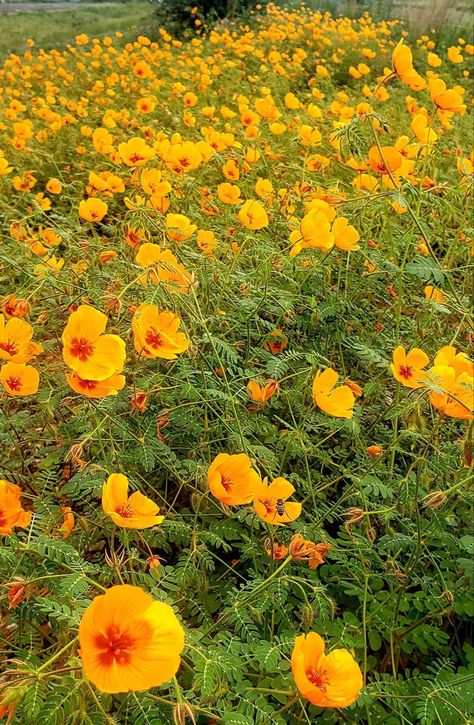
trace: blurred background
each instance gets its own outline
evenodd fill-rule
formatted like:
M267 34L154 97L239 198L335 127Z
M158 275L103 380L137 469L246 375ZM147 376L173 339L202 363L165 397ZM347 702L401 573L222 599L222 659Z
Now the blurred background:
M264 11L265 1L241 0L147 0L0 0L0 53L24 52L26 39L34 38L36 47L47 49L64 46L74 40L75 35L85 31L92 37L101 37L119 32L127 40L144 33L152 38L158 37L158 28L163 27L178 38L185 39L217 22L236 19L246 22ZM329 10L332 14L356 17L367 11L376 19L404 19L414 33L433 32L435 28L444 35L447 42L455 42L461 34L467 39L472 34L473 20L472 2L467 0L323 0L308 0L307 6L316 10ZM291 0L282 4L289 7L293 4Z

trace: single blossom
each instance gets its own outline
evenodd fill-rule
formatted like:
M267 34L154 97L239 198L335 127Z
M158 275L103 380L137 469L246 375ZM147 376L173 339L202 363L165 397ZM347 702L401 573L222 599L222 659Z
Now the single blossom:
M101 692L114 693L148 690L169 681L178 671L180 664L180 655L184 646L184 631L171 606L155 599L139 587L126 584L111 587L102 595L95 597L84 613L79 628L80 654L85 675Z
M362 673L352 654L347 649L336 649L325 655L325 641L314 631L296 638L291 658L292 673L297 687L303 697L318 707L341 708L347 707L356 701L363 685Z
M232 455L222 453L217 456L211 464L208 470L208 479L209 487L213 495L222 503L229 506L246 504L250 503L261 480L257 472L253 469L250 458L244 453Z
M103 485L102 492L102 506L105 513L109 515L113 522L122 528L135 529L144 529L160 524L165 516L158 516L159 508L153 501L137 491L128 496L128 478L121 474L111 474Z

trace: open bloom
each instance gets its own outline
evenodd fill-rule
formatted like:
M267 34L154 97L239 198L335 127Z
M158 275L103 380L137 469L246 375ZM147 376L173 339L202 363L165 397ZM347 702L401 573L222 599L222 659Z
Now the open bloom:
M254 230L258 230L267 226L269 222L268 216L262 204L255 200L247 200L240 209L238 213L238 218L241 224L248 229Z
M402 346L398 346L393 353L393 362L390 366L392 373L397 381L410 388L416 389L423 386L426 373L423 369L429 362L428 356L420 348L415 348L407 354Z
M253 503L254 509L260 519L269 524L276 525L283 525L292 522L300 516L302 507L301 503L293 502L287 502L287 500L295 491L294 486L288 481L282 477L278 477L269 484L266 479L259 484L256 489L254 494Z
M336 649L325 655L325 644L323 639L314 631L296 638L291 659L292 672L296 685L302 696L316 706L323 707L344 708L356 701L363 685L362 673L352 654L347 649Z
M471 420L474 416L474 377L467 372L457 372L454 368L446 365L435 365L428 372L427 377L427 381L431 390L429 397L431 404L446 416L458 419Z
M324 412L335 417L352 418L355 399L353 392L348 385L342 385L336 388L335 386L340 376L331 367L321 372L318 372L314 380L312 388L313 399L316 405Z
M104 512L108 514L116 525L130 529L144 529L160 524L165 516L158 516L159 508L154 502L137 491L128 497L128 478L121 474L111 474L103 485L102 492L102 505Z
M10 535L15 527L27 527L30 523L32 516L31 512L26 512L22 507L20 502L21 490L19 486L3 479L0 482L0 535Z
M165 287L168 291L188 293L193 280L192 276L178 260L171 250L162 250L160 246L155 244L147 242L141 245L136 256L135 260L138 265L147 269L139 281L145 286L149 283L156 284L163 283Z
M159 311L157 306L144 303L137 308L132 320L132 330L134 334L134 342L136 351L141 355L148 358L159 358L171 360L176 359L178 355L189 348L189 342L184 334L178 331L181 321L179 317L170 311Z
M80 654L85 675L100 691L113 693L146 690L158 686L171 679L179 669L181 652L184 646L184 632L170 605L155 599L139 587L126 584L111 587L102 595L95 597L83 615L79 628Z
M23 363L16 363L8 362L0 369L0 382L9 396L16 397L21 397L37 393L39 383L39 373L34 367Z
M454 368L457 374L464 372L474 378L474 362L470 360L466 353L460 352L458 353L454 346L445 346L439 350L434 359L434 365L437 366L444 365Z
M331 220L326 213L324 209L314 208L307 213L299 223L299 227L290 233L289 238L291 245L290 256L295 256L303 250L307 248L314 248L327 252L334 246L335 238L334 234L331 230Z
M107 323L107 316L101 312L88 305L80 305L76 311L71 314L62 336L64 362L83 380L103 381L122 371L125 360L126 353L124 341L116 335L104 333Z
M0 359L16 363L26 363L33 357L41 353L43 349L40 345L32 342L33 330L32 326L24 320L15 317L5 322L4 314L0 314Z
M261 480L257 472L253 469L250 458L244 453L232 455L222 453L217 456L211 464L208 471L208 484L213 495L222 503L230 506L250 503Z
M171 213L167 215L165 224L167 237L171 240L178 242L183 242L192 236L197 229L197 225L191 223L187 216L180 214L173 214Z
M97 198L92 197L86 200L82 200L79 205L79 215L82 220L89 222L99 222L106 216L108 209L107 203Z
M118 151L121 159L126 165L133 167L141 167L154 157L154 150L142 139L138 137L134 137L128 141L120 143L118 147Z
M73 373L66 375L68 383L74 391L87 397L97 399L113 395L117 395L118 391L125 387L125 376L115 374L101 381L89 380L80 378L74 371Z

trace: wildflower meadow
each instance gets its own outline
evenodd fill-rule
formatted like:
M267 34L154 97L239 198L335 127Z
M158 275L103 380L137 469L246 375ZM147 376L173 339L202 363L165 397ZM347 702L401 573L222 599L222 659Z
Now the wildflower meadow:
M32 37L0 61L0 721L25 725L212 725L382 724L467 725L474 715L472 464L473 398L472 315L472 65L474 45L464 36L445 43L439 27L422 35L398 20L338 16L303 5L284 7L270 3L212 25L193 8L195 32L180 38L159 27L130 39L119 32L92 38L85 27L69 44L43 50Z

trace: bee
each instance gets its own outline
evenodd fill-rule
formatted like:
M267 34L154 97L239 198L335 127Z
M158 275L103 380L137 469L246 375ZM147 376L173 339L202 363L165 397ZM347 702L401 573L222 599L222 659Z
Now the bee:
M276 513L280 516L284 516L285 514L285 502L281 499L277 498L275 502L275 507Z

